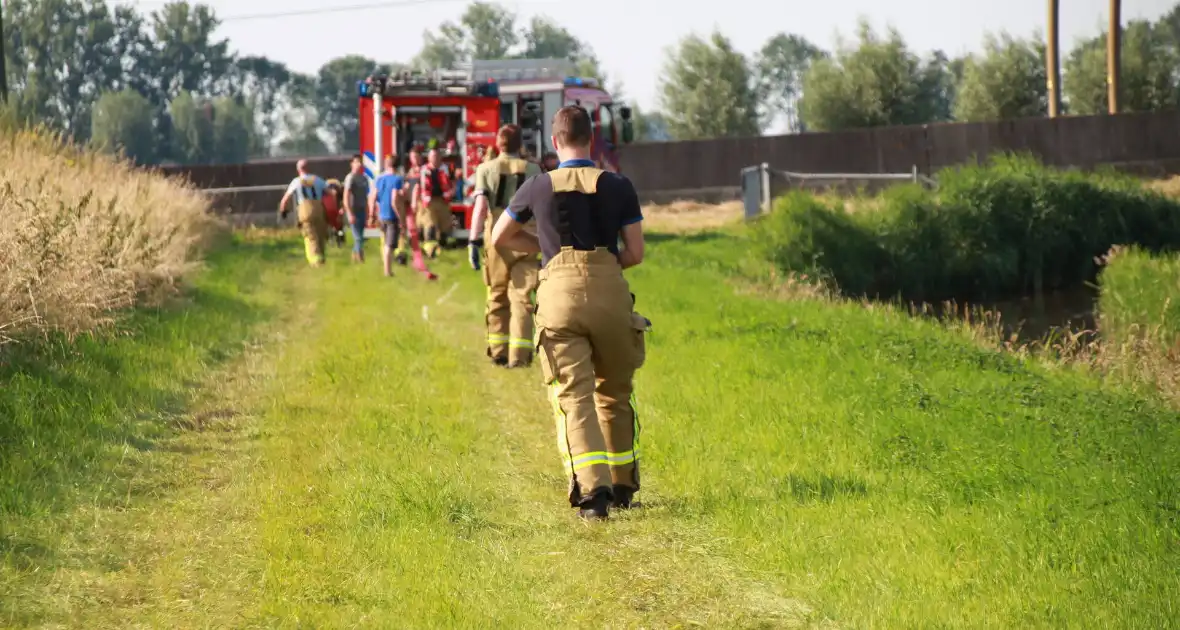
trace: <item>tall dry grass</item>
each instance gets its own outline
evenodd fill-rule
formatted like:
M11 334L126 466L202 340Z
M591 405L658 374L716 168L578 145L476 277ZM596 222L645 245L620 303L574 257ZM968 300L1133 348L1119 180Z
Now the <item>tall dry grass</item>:
M0 125L0 266L0 343L38 332L58 331L69 335L91 330L111 320L118 309L158 299L179 277L193 268L219 222L208 213L207 202L199 192L185 184L135 168L119 158L71 144L47 132Z
M685 234L721 228L740 221L744 212L742 202L734 201L716 204L680 200L665 204L650 204L643 207L645 230L675 234Z

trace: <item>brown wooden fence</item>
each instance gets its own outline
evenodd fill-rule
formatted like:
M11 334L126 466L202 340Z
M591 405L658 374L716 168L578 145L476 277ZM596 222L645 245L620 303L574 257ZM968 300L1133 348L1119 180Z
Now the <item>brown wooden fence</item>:
M775 169L809 173L908 173L916 166L920 173L930 175L944 167L962 163L1000 151L1029 151L1051 165L1087 168L1107 164L1159 175L1170 174L1180 169L1180 112L1151 113L1078 117L1024 119L983 123L951 123L881 128L841 132L644 144L626 147L620 166L640 191L688 190L737 185L740 168L765 162Z
M764 162L776 169L813 173L906 173L916 167L921 174L932 174L944 167L962 163L996 152L1029 151L1051 165L1090 168L1100 165L1111 165L1155 176L1180 172L1180 112L1027 119L982 123L951 123L881 128L840 132L640 144L624 148L620 166L647 199L672 190L680 196L692 196L694 191L714 191L739 185L739 169ZM204 188L284 184L294 177L293 160L268 160L238 165L163 167L164 172L186 175L196 184ZM219 196L217 205L233 212L273 211L282 193L251 193ZM342 177L347 171L347 156L309 160L312 170L325 177Z

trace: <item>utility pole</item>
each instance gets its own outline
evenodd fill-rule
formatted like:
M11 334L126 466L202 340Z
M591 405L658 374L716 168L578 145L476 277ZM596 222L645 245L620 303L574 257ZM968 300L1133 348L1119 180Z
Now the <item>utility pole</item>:
M8 89L6 71L6 55L7 41L4 36L3 21L3 0L0 0L0 103L7 103Z
M1108 63L1108 104L1109 114L1117 114L1120 110L1119 92L1120 88L1121 26L1120 16L1121 0L1110 0L1107 59Z
M1048 97L1049 98L1048 109L1050 118L1057 118L1060 114L1061 99L1060 90L1059 39L1059 0L1048 0L1048 39L1046 53Z

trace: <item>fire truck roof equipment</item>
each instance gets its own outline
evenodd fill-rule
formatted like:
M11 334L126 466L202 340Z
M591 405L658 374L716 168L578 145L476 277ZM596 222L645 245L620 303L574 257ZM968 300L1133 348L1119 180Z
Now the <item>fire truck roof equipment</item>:
M432 72L405 71L388 75L375 74L366 79L357 82L358 97L372 97L379 87L382 96L438 96L442 95L499 97L499 84L493 79L478 81L473 79L470 72L437 70Z
M550 58L546 59L516 59L474 60L468 64L464 64L474 80L479 81L493 79L499 82L526 81L560 81L577 73L576 66L569 59Z

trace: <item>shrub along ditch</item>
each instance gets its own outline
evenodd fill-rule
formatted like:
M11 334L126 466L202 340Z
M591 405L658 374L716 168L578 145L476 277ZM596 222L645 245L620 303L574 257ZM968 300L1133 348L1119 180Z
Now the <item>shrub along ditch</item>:
M756 251L783 272L811 274L839 288L846 296L888 299L899 298L912 302L985 301L1077 288L1096 278L1100 258L1115 244L1137 245L1154 253L1180 247L1180 204L1159 192L1145 188L1137 179L1112 172L1087 173L1049 168L1030 156L998 154L983 164L947 168L940 173L937 192L910 184L887 189L870 203L850 204L797 191L776 200L773 212L757 221L752 237Z

